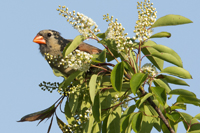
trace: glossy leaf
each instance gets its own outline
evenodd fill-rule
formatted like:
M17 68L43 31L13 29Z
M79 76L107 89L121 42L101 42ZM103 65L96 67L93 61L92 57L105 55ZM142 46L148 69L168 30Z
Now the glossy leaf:
M168 67L162 70L161 73L165 73L176 76L182 78L188 79L192 79L192 77L188 71L180 67L172 66L170 67Z
M142 104L143 103L150 97L154 94L151 93L149 93L147 94L141 98L139 98L141 99L137 101L136 104L138 107L139 108Z
M108 62L112 61L112 59L113 61L115 56L115 58L116 58L120 56L121 55L117 52L116 47L117 44L116 44L114 39L104 39L98 42L102 44L103 44L107 46L108 46L108 47L112 53L113 53L114 57L113 56L110 56L112 55L108 52L107 51L106 57Z
M67 128L69 131L69 129L65 123L57 117L57 116L56 114L57 123L62 132L65 132Z
M96 36L103 39L105 38L105 33L98 33Z
M155 96L157 100L158 100L160 104L164 106L166 101L166 97L167 99L165 89L161 87L151 87L152 92Z
M154 79L154 81L153 81L156 87L160 87L165 88L166 93L168 93L172 90L171 89L167 82L165 81L167 80L161 79Z
M136 133L151 133L151 131L153 127L154 124L153 117L146 116L144 115L142 120L142 124L141 129L139 132Z
M94 117L92 116L89 117L91 118L87 121L83 131L83 133L91 133L93 125L94 119Z
M105 49L99 54L94 54L92 60L93 62L98 63L102 63L106 61L106 49Z
M121 117L120 123L124 121L125 118L132 113L133 113L136 107L137 106L133 105L129 107L128 107L124 112ZM120 124L120 125L121 125L122 124Z
M110 114L108 118L107 125L107 132L112 133L120 133L120 117L118 113L116 112L114 112Z
M75 73L70 74L68 78L66 79L65 80L62 87L64 88L68 88L66 87L69 86L74 79L81 73L83 72L77 71L73 72Z
M71 93L69 96L69 106L71 110L71 111L73 115L76 111L78 104L78 98L79 98L77 94L78 93Z
M113 87L115 91L120 92L122 88L122 81L124 73L124 64L125 63L121 62L116 65L115 66L112 71L111 74L111 82Z
M92 132L93 133L100 133L100 128L98 123L96 123L93 125Z
M178 85L182 85L189 86L186 82L182 80L172 76L163 75L161 75L165 77L163 78L169 83L175 84Z
M196 95L194 93L184 89L175 89L171 91L170 90L169 94L178 95L190 97L196 97Z
M64 110L65 114L68 124L73 124L71 123L75 120L73 116L72 117L71 109L70 109L68 101L66 101Z
M175 112L169 113L171 114L166 113L166 116L171 120L174 122L178 121L180 118L180 114L179 113L174 111Z
M175 105L171 106L171 110L180 109L186 110L186 105L182 103L176 103Z
M180 62L172 55L168 53L160 53L156 52L151 54L153 56L161 59L168 62L180 67L182 67L182 62Z
M130 125L132 125L132 129L136 132L140 131L142 119L142 115L143 116L141 112L138 113L137 113L133 116L132 120L132 124Z
M149 37L152 38L158 38L167 37L167 38L171 37L171 33L167 32L160 32L155 34Z
M199 120L200 120L200 113L196 115L195 118Z
M153 48L151 47L158 44L156 44L156 43L150 40L149 40L145 42L144 41L144 45L142 45L142 49L141 49L144 55L146 55L146 56L151 62L155 66L160 70L164 69L163 68L164 61L156 57L150 56L153 52L154 53L159 52Z
M193 130L195 131L190 131L186 133L200 133L200 130Z
M177 102L183 103L192 104L198 106L200 106L200 99L196 99L198 98L187 96L189 97L185 96L180 96L177 98Z
M108 115L103 121L102 129L102 133L107 133L107 127Z
M180 57L174 50L166 46L162 45L155 45L151 47L153 47L153 48L162 53L168 53L172 55L178 60L179 64L180 64L182 65L179 67L183 67L181 58Z
M130 55L130 60L131 58L130 63L132 65L135 70L132 71L136 71L132 73L138 73L138 66L136 62L136 56L134 52L132 51L130 51L129 53Z
M93 115L94 117L97 122L100 122L101 118L101 109L100 98L99 93L97 93L94 100L94 106L93 104L92 109Z
M191 23L193 22L189 19L179 15L175 15L171 14L169 15L167 15L160 18L156 20L156 22L150 27L153 28L163 26L172 26L190 23Z
M58 77L62 76L63 77L65 76L58 70L54 68L52 68L53 70L54 75Z
M102 109L106 109L110 107L111 105L112 98L110 92L105 92L102 94L108 93L108 95L105 95L105 98L104 97L104 95L101 95L100 100L101 98L101 107Z
M66 56L76 49L81 43L82 42L84 41L84 37L81 35L77 35L79 36L76 36L70 45L69 45L64 54L64 58Z
M93 74L90 80L89 85L89 91L91 100L94 105L94 99L95 95L96 85L97 75L95 74Z
M142 84L146 79L148 75L146 74L141 73L137 73L133 75L130 81L130 86L133 94L135 95L137 91Z
M127 115L129 116L124 117L123 121L120 120L120 127L121 125L120 129L120 133L127 133L131 132L131 126L132 118L135 113L133 112L134 113Z
M120 122L120 129L121 133L124 133L128 130L130 130L130 126L132 121L132 116L135 114L133 113L136 107L137 106L133 105L129 107L128 107L124 112L121 117Z

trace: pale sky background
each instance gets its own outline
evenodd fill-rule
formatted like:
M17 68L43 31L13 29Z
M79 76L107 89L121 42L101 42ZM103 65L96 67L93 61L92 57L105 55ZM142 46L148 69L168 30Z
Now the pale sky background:
M69 11L76 11L84 14L93 19L99 26L102 32L106 30L108 23L103 20L103 15L107 13L114 16L114 18L118 18L118 22L122 23L130 37L134 36L133 30L137 19L137 11L136 9L137 1L133 0L52 0L1 0L0 3L0 36L1 40L0 57L1 64L0 67L1 72L0 81L1 86L0 101L1 110L0 113L0 125L1 133L46 133L50 122L51 121L43 122L38 126L36 126L38 122L26 122L20 123L16 122L24 115L45 109L52 105L60 96L56 91L53 94L46 91L42 91L38 85L43 81L55 82L56 81L61 82L62 78L55 77L48 64L44 59L39 52L39 45L31 41L40 30L47 29L52 29L61 32L62 36L69 39L73 39L79 34L62 16L58 15L59 12L55 9L60 5L66 5L69 9ZM171 38L155 39L151 39L159 44L165 45L176 51L182 59L184 68L190 72L193 78L192 80L185 80L191 87L173 86L173 89L183 88L196 93L197 97L200 98L199 83L200 72L199 53L200 18L199 11L200 0L151 0L158 13L157 14L158 18L168 14L175 14L184 16L192 20L194 23L184 25L159 28L155 28L154 33L162 31L167 31L173 34ZM200 113L200 108L189 104L186 112L193 116ZM51 129L51 133L61 133L61 130L59 129L55 118ZM178 133L182 133L186 132L181 122L178 129ZM94 41L89 41L89 43L98 47L104 48ZM64 115L59 113L60 118L64 121L66 121ZM175 102L174 98L169 104ZM158 131L153 130L152 133L156 133Z

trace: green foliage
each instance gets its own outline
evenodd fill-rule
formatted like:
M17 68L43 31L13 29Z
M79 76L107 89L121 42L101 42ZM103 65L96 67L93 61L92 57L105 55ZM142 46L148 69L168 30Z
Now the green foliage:
M167 46L155 44L157 43L148 39L151 38L159 38L166 37L168 38L172 35L168 32L160 32L148 37L147 35L141 34L142 38L136 35L138 41L128 38L126 33L123 33L124 30L121 24L107 14L104 18L111 26L105 32L96 34L93 30L89 30L87 35L83 34L78 36L67 46L63 52L63 56L70 54L86 37L97 40L99 44L102 44L105 48L100 54L93 55L91 68L86 72L76 71L67 77L61 74L58 70L54 70L55 76L64 76L64 82L56 84L43 82L39 86L46 89L53 87L50 91L56 90L63 95L57 102L47 109L27 115L21 118L20 122L25 121L33 121L38 120L42 121L46 118L52 117L48 132L50 131L51 125L55 114L58 126L63 133L71 132L100 133L129 133L132 131L139 133L150 133L153 127L158 131L166 133L171 132L177 132L178 123L183 122L185 128L188 133L195 133L200 131L200 113L193 117L186 113L180 111L185 110L188 103L196 106L200 106L200 101L194 93L184 89L172 89L168 83L179 85L189 86L183 79L193 79L188 71L184 69L180 56L173 50ZM158 19L152 26L147 24L149 20L147 19L141 30L149 30L154 27L176 25L191 23L192 21L180 15L167 15ZM55 113L57 107L64 103L64 114L66 118L66 125ZM73 22L82 23L84 26L80 29L82 30L92 26L88 23L92 20L87 20L83 23L84 19L78 20L80 13L77 18L73 14ZM179 96L172 105L168 105L168 100L175 95ZM143 58L147 58L150 63L143 66ZM172 65L165 68L163 68L165 61ZM63 13L65 7L60 7L59 12ZM113 59L117 61L117 64L112 64ZM136 27L141 27L139 20ZM137 29L136 32L141 31ZM154 11L154 16L156 15Z

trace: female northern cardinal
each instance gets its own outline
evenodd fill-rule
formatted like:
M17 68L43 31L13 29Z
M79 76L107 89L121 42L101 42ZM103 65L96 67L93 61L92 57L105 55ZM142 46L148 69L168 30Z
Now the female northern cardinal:
M69 39L64 39L60 34L59 32L52 30L43 30L39 32L33 40L33 42L38 43L40 47L39 46L40 51L43 56L46 54L44 53L49 53L49 55L58 56L59 54L62 58L62 52L64 49L67 44L68 46L68 43L74 41ZM82 42L77 48L78 50L86 52L90 54L96 54L101 52L102 50L99 49L86 43ZM60 71L60 72L66 76L69 76L72 72L76 71L71 68L64 68L64 66L61 66L59 67L50 63L49 63L51 67Z

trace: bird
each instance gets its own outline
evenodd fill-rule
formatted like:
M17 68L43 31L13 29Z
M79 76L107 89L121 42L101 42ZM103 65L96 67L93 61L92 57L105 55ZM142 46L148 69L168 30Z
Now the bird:
M43 56L48 53L49 55L56 56L60 56L61 58L63 57L62 53L66 45L67 47L67 45L74 40L70 39L66 39L62 37L60 33L54 30L50 30L50 29L48 30L43 30L39 31L33 40L33 42L37 43L39 44L39 48L40 52ZM79 46L75 49L86 52L90 54L98 54L102 52L102 50L96 47L83 42L79 44ZM68 68L63 67L65 66L59 66L59 67L51 63L48 64L52 67L52 68L57 70L63 74L63 75L68 76L74 72L77 71L73 69L68 67ZM48 59L47 61L49 61Z

